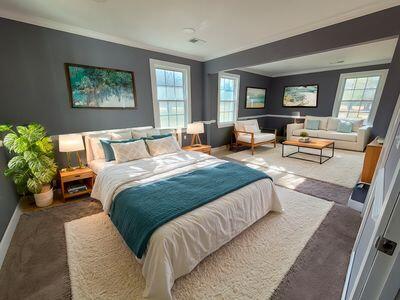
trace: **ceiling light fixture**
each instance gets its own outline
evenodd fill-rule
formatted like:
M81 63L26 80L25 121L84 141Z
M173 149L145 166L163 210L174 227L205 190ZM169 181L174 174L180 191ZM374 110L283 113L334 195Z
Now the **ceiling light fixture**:
M193 38L189 40L190 43L197 44L202 44L206 43L206 41L198 38Z
M183 31L185 34L193 34L197 31L193 28L184 28Z

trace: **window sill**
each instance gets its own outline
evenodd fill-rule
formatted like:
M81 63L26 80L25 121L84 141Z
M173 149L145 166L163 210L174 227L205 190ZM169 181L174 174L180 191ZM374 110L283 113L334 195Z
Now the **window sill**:
M219 128L232 127L234 126L234 123L232 122L228 122L230 123L217 123L217 127Z

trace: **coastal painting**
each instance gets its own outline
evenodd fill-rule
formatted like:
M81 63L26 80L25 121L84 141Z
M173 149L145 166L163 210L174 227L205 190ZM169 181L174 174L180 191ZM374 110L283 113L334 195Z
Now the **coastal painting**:
M245 108L248 109L260 109L265 108L266 96L266 89L261 88L247 87L246 90L246 103Z
M283 105L285 107L317 107L318 97L318 85L314 84L315 85L293 86L288 86L284 88Z
M134 77L133 72L106 68L71 64L65 64L66 69L66 73L71 103L73 108L135 108L135 94Z

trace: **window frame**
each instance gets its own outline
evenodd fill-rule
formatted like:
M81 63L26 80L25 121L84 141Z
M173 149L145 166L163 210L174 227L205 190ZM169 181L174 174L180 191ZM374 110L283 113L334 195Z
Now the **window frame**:
M217 124L218 128L221 128L233 126L234 124L238 119L239 102L240 102L239 96L240 90L240 75L223 72L219 72L218 75L217 100L218 98L217 105ZM221 103L220 94L220 86L221 78L234 79L237 83L237 88L235 92L235 96L236 100L235 103L234 116L234 120L231 122L220 122L220 101Z
M191 66L182 64L165 61L158 60L154 59L150 59L150 72L152 93L153 111L155 128L160 128L161 126L159 103L157 95L157 86L156 69L159 68L172 71L178 71L183 73L184 95L186 95L187 103L186 102L187 111L185 111L185 122L184 127L179 127L175 128L171 127L166 127L162 129L169 129L186 128L188 123L192 123L191 104Z
M357 72L347 73L342 73L340 76L334 104L332 112L332 117L338 117L344 91L345 85L347 79L365 77L380 76L379 84L377 86L374 99L372 100L372 104L368 119L364 121L364 125L372 126L381 98L383 90L386 80L388 72L388 69L380 69L378 70L374 70Z

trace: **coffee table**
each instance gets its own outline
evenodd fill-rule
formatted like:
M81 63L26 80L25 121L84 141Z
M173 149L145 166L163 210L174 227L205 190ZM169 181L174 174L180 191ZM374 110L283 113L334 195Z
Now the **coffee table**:
M297 140L289 140L282 142L282 157L289 157L312 162L317 162L317 161L309 159L298 157L292 156L298 153L300 153L315 156L319 156L319 162L320 164L324 163L333 157L334 157L334 152L335 148L334 141L330 140L315 139L311 139L310 142L304 143L306 142L301 142ZM284 149L285 145L295 146L297 147L297 151L287 154L286 155ZM316 149L320 151L319 154L316 154L305 152L300 151L300 148ZM330 156L323 155L323 149L332 148Z

